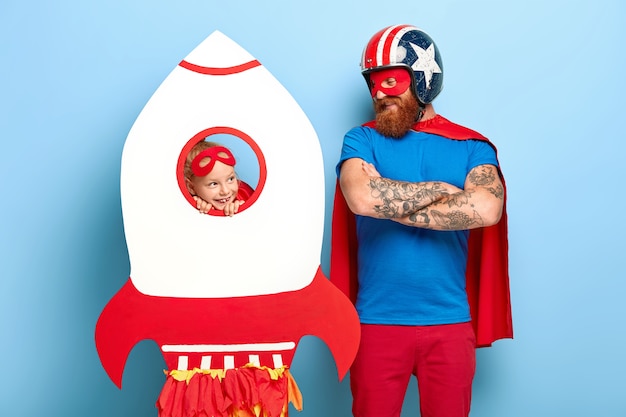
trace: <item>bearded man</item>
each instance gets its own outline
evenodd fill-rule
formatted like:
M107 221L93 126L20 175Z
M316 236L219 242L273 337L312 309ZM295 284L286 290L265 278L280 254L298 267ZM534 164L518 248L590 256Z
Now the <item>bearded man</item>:
M431 102L441 90L443 67L437 47L426 33L411 25L394 25L377 32L366 45L361 62L362 70L372 96L376 119L346 133L337 172L340 189L335 198L331 255L331 280L354 298L361 323L361 344L350 374L354 417L399 417L408 383L412 375L417 376L421 417L468 417L470 410L472 381L475 373L475 348L512 335L508 282L505 189L495 149L489 141L477 132L452 123L437 114ZM349 219L339 211L343 200L355 217L356 245L352 244L353 253L342 249L352 241L343 237L342 229ZM355 272L358 279L358 285L344 283ZM491 298L481 302L479 296L484 289Z

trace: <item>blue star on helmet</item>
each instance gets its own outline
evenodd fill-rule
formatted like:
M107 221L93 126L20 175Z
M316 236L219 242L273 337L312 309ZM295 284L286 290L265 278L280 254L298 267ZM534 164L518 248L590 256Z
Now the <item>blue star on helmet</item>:
M431 44L427 49L423 49L417 45L410 42L409 43L416 53L418 57L411 67L415 71L422 71L424 74L427 88L429 88L433 73L442 73L440 68L435 59L435 51L434 44Z

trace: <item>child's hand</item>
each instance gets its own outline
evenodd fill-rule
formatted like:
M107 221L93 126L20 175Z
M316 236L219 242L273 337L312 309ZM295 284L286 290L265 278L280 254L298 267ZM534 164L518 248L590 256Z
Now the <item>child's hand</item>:
M237 213L239 208L244 202L245 201L239 200L235 200L234 202L226 204L226 205L223 210L225 215L231 217L236 213Z
M193 197L196 202L196 206L199 212L205 214L209 212L212 207L212 205L199 197L195 196L193 196Z
M381 176L373 164L363 161L362 164L362 168L363 170L368 176L373 177L381 177Z

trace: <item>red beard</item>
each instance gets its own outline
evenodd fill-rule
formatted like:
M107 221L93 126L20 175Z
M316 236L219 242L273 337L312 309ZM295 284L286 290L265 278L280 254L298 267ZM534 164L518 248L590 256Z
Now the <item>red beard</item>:
M398 97L386 97L380 100L374 101L374 108L376 115L376 130L383 135L388 137L399 138L405 135L412 127L416 121L419 111L419 107L416 99L411 95L404 98ZM386 106L393 103L399 107L394 111L385 110Z

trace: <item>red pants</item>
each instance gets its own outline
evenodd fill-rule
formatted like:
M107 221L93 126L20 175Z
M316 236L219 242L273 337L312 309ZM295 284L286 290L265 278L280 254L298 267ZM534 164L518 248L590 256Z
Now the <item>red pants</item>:
M470 410L472 382L475 371L475 337L471 322L459 324L424 326L361 325L362 335L358 353L350 371L350 381L353 398L353 417L399 417L407 388L411 375L416 375L418 384L421 417L468 417Z

